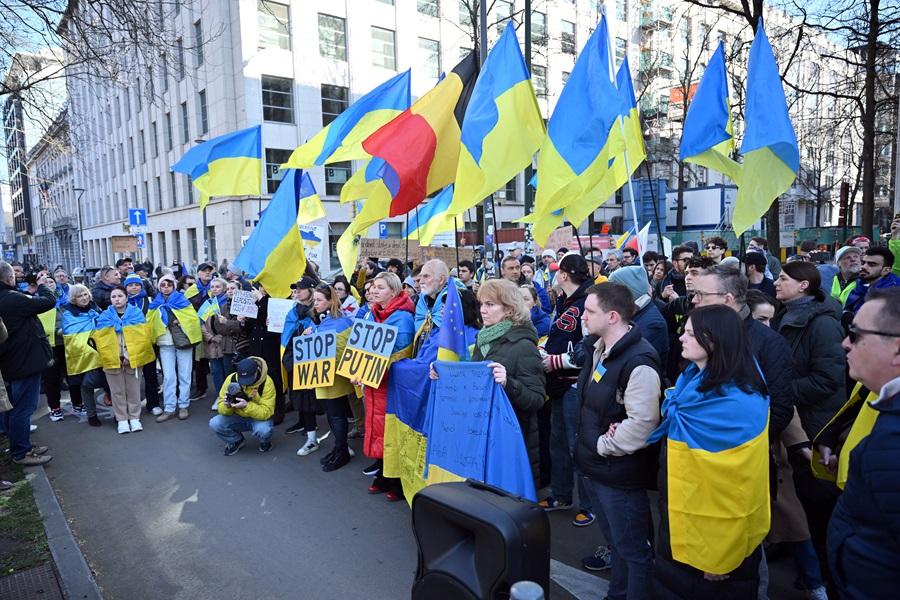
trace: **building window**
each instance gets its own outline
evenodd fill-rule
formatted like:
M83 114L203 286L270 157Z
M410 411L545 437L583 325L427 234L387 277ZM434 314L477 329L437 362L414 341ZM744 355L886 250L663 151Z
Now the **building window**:
M460 47L459 52L459 60L461 61L463 60L473 51L472 48L462 47Z
M168 73L168 58L166 53L162 53L160 61L160 76L162 85L162 89L165 93L169 88Z
M154 120L151 124L151 152L153 157L156 158L159 152L157 123Z
M331 163L325 167L325 192L327 196L339 196L343 185L351 176L351 161Z
M217 252L215 232L215 226L207 226L206 236L208 247L208 256L204 257L208 260L214 263L218 262Z
M185 178L186 188L187 204L191 205L195 203L194 192L194 188L190 179L187 175Z
M165 203L168 204L162 208L170 208L178 206L178 199L176 179L176 173L170 170L169 175L170 180L169 184L171 195L171 203Z
M208 117L206 93L204 89L198 92L198 111L200 115L200 134L203 135L208 133Z
M266 170L267 192L270 194L274 194L283 176L280 166L287 161L292 153L292 150L274 149L268 148L265 150L266 164Z
M418 0L417 5L419 13L425 15L433 17L439 17L440 11L439 0Z
M147 233L145 236L145 242L146 246L145 251L145 260L149 260L153 265L154 255L154 251L153 238L151 233Z
M616 0L616 4L615 8L616 14L616 19L623 22L627 21L627 17L628 7L627 0Z
M496 22L498 34L501 34L506 26L508 21L512 18L513 12L513 4L511 0L495 0L494 8L495 10L494 15Z
M172 230L173 242L173 260L183 261L184 258L181 247L181 239L180 230Z
M460 25L464 27L473 27L473 16L469 4L466 0L459 0L458 7ZM474 3L472 6L476 6Z
M183 81L185 74L184 51L183 41L182 38L177 38L176 43L176 57L177 77L179 81Z
M615 38L615 58L617 63L620 64L624 61L627 51L627 43L626 39L622 38Z
M174 144L172 122L171 115L168 111L165 115L166 139L166 150L168 151L172 150Z
M201 20L198 19L193 25L194 31L194 41L198 67L204 64L203 40Z
M440 77L441 70L440 49L440 42L424 38L418 38L420 57L420 64L422 65L423 73L427 76L436 79Z
M534 86L535 94L538 96L547 96L546 79L546 67L539 65L532 65L532 81Z
M137 77L135 87L135 96L136 112L140 113L142 110L142 96L141 79Z
M149 211L150 202L149 189L149 185L148 181L143 181L143 198L144 202L143 205Z
M141 164L143 164L146 162L145 139L144 129L139 130L138 147L138 154Z
M153 198L153 202L148 206L148 210L160 210L162 203L161 197L162 193L161 186L161 180L160 176L156 176L154 181Z
M321 84L322 111L322 126L324 127L328 125L338 117L348 106L349 89L345 87L326 84Z
M546 16L543 12L534 11L532 14L532 44L539 46L546 46L547 41Z
M293 123L293 79L262 75L262 90L263 117L265 121Z
M372 26L371 30L372 40L373 66L379 67L390 70L396 70L395 37L395 32L391 30Z
M345 19L320 13L318 16L319 24L319 50L322 57L345 61L347 60L346 39L346 24Z
M135 159L134 144L133 137L129 136L128 141L128 155L129 161L128 165L130 169L135 167Z
M123 95L122 100L124 110L125 120L128 121L131 119L130 95L127 89L126 89Z
M258 12L259 44L263 47L279 48L285 50L291 50L289 6L267 0L258 0Z
M187 102L182 102L181 105L182 130L182 143L186 144L190 142L190 131L188 117L188 111Z
M561 22L561 34L560 38L561 42L561 50L563 53L576 54L576 43L575 24L569 21L563 20Z
M198 244L197 229L195 228L188 228L189 247L189 251L193 253L191 257L193 259L197 259L199 263L200 256Z

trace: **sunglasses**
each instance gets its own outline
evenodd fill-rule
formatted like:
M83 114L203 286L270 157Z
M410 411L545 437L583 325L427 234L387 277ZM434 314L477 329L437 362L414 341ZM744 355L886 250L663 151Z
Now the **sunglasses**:
M175 285L171 282L167 281L163 281L159 283L160 288L161 287L171 287Z
M707 245L705 248L708 250L720 248L719 246L715 245Z
M848 334L847 336L851 344L855 344L861 335L866 335L864 334L893 338L900 338L900 333L890 333L864 329L858 327L854 324L851 324L848 328Z

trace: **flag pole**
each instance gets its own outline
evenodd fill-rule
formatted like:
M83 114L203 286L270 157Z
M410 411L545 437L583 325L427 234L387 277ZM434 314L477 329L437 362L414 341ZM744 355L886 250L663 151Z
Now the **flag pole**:
M457 218L454 215L453 219L454 225L454 246L456 250L456 262L457 270L459 267L460 260L459 253L459 238Z
M653 204L654 217L656 221L658 241L658 248L659 254L663 254L664 250L663 240L663 236L661 228L661 221L658 210L658 200L655 194L655 185L652 178L652 174L650 169L649 162L645 160L644 165L648 180L650 183L650 191Z
M405 216L406 224L405 254L404 267L403 271L405 272L409 262L409 211L407 211ZM418 226L418 220L417 223Z

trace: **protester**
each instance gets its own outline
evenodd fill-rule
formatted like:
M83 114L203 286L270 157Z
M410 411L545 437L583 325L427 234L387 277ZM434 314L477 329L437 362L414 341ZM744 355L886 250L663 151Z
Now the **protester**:
M315 391L311 389L296 389L294 378L295 374L292 347L293 338L302 335L312 323L311 312L314 299L313 290L317 287L312 277L304 276L296 283L291 285L291 296L295 304L286 316L280 344L284 349L282 360L287 378L286 387L289 400L299 416L296 423L286 428L285 433L290 434L301 432L306 435L306 440L297 452L297 456L305 456L318 450Z
M61 408L61 403L63 384L67 385L65 355L62 331L62 312L59 308L69 300L67 296L62 297L58 294L60 287L55 280L47 278L44 283L57 297L55 307L37 316L42 324L53 354L53 359L42 375L43 390L46 396L48 406L50 410L49 419L53 422L58 422L64 420L64 414ZM84 412L79 386L70 386L69 390L73 413L79 416ZM67 294L71 286L66 285Z
M538 305L539 301L535 286L526 284L519 287L526 308L530 315L531 322L540 338L544 337L549 333L550 327L550 316Z
M673 268L668 271L661 285L662 290L660 295L663 300L670 301L678 297L683 297L687 295L687 291L685 285L685 274L687 270L689 261L694 257L695 253L690 247L683 245L674 248L672 262Z
M258 289L256 290L258 311L256 319L248 319L245 324L248 340L248 354L260 358L274 367L268 370L268 376L274 382L275 394L274 411L272 417L273 426L278 426L284 421L285 407L284 387L281 369L273 366L280 364L281 356L281 334L268 330L268 310L270 298L266 289L262 284L257 283ZM309 280L314 288L315 280L307 275L303 277Z
M613 249L608 251L605 257L605 266L602 273L608 277L612 273L622 265L624 255L622 250Z
M854 246L845 246L837 250L835 257L835 264L826 275L825 264L819 268L823 281L823 290L844 305L856 286L860 275L862 251Z
M334 278L333 287L337 294L340 302L343 315L347 317L354 318L359 308L359 303L355 297L350 292L350 285L346 278L342 274Z
M223 346L223 337L212 329L211 325L222 312L222 307L227 301L226 280L215 276L209 283L207 300L202 303L198 310L201 323L203 354L208 362L212 376L214 389L220 389L227 374L231 372L232 364L226 364Z
M754 290L758 290L773 298L775 297L775 290L773 280L764 276L768 265L765 256L759 252L748 252L742 257L741 262L744 266L749 285L749 289Z
M474 262L467 260L459 261L458 268L458 278L463 285L468 289L472 289L474 283L475 269L476 271Z
M437 259L432 259L423 264L420 274L419 287L421 292L415 307L415 339L412 351L414 358L431 335L437 333L442 322L443 308L446 297L446 289L449 278L449 269L445 263Z
M661 364L666 364L669 347L669 336L666 322L650 295L650 286L647 281L646 272L640 265L622 266L610 276L610 281L624 286L629 290L632 295L636 310L633 315L628 315L628 322L636 325L642 337L647 340L656 351Z
M149 362L142 367L142 377L144 381L146 404L145 409L154 416L160 415L163 411L160 405L160 386L157 371L158 354L153 361ZM128 302L141 310L146 320L150 303L155 292L152 285L147 285L147 281L143 280L136 274L131 274L124 280L125 288L128 294ZM154 354L157 348L154 344Z
M243 330L243 317L239 318L231 313L231 303L235 292L242 291L240 281L227 281L226 286L225 300L220 303L219 313L208 319L206 324L213 335L219 337L219 348L222 358L211 360L211 367L214 373L221 368L223 383L226 376L234 372L234 365L239 361L239 357L246 354L249 342ZM220 366L215 363L220 362Z
M627 247L622 249L622 261L620 267L629 266L637 264L638 251L631 247Z
M667 274L675 267L668 261L662 259L656 263L650 274L650 282L654 300L665 302L663 295L664 284Z
M553 310L550 299L535 270L533 264L524 261L521 265L521 272L524 282L516 285L531 285L536 291L539 301L539 305L542 310L549 315Z
M706 252L706 256L713 260L714 264L719 264L724 257L728 249L727 241L723 238L718 236L709 237L705 246Z
M781 264L779 260L768 252L768 243L765 237L752 237L748 244L748 252L761 252L766 257L767 263L767 269L766 276L773 279L779 275L781 270Z
M542 251L540 264L538 266L538 274L540 278L542 286L546 289L550 289L554 284L556 270L551 270L550 266L556 264L557 260L555 251L549 248L547 248Z
M114 287L120 284L121 280L121 274L116 268L109 266L104 266L99 273L99 281L94 287L91 292L92 298L100 310L104 310L110 306L109 294Z
M521 272L521 262L516 256L507 256L500 262L500 273L502 278L507 280L517 286L526 283L526 279ZM532 269L532 276L533 274L533 267Z
M851 319L850 314L855 314L864 303L870 290L875 289L882 289L900 286L900 276L892 273L895 257L889 249L882 247L873 247L866 250L862 258L858 281L856 287L850 292L844 305L844 311L849 314L844 319Z
M653 274L658 263L665 260L665 257L651 250L648 250L642 255L641 264L647 272L648 279L652 279Z
M105 377L102 371L99 356L95 348L89 344L90 334L94 330L96 320L102 310L93 302L91 293L86 286L79 284L70 285L69 302L61 306L62 311L61 326L64 342L68 380L70 387L78 387L89 425L95 427L102 426L96 410L95 390L106 385Z
M196 270L197 276L195 280L184 289L184 296L191 304L196 312L200 313L200 308L210 297L210 288L216 268L215 263L204 261L198 265ZM190 400L198 400L206 397L208 390L208 376L210 372L210 366L208 358L205 354L206 344L198 344L195 349L194 363L192 369L192 382ZM221 294L225 292L224 285L222 285ZM214 375L214 385L216 380Z
M693 307L693 299L694 281L704 270L714 265L711 258L703 256L694 256L686 260L683 281L686 295L673 297L668 295L672 299L662 308L661 312L667 323L670 339L670 344L666 368L666 376L669 381L675 381L684 368L683 364L680 339L686 319ZM664 292L664 297L668 296Z
M245 442L242 432L250 430L259 443L259 451L265 453L272 449L273 417L276 391L274 382L268 375L267 362L260 357L252 356L243 359L237 364L236 373L229 374L219 392L218 401L218 414L210 419L209 426L226 445L224 452L225 456L232 456L242 448ZM236 383L239 389L231 393L231 383Z
M751 313L751 317L755 320L768 327L771 327L771 322L774 317L776 310L776 302L773 297L770 297L758 290L748 290L746 296L746 303Z
M133 260L129 257L126 256L117 260L115 263L116 270L120 273L120 281L124 281L124 280L129 274L133 272Z
M851 245L859 248L862 253L866 253L869 249L871 244L871 239L864 235L855 235L847 240L846 245Z

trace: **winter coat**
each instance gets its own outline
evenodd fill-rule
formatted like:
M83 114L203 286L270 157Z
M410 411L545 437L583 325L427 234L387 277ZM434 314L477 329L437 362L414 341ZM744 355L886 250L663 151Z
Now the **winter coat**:
M111 306L110 293L116 287L103 281L99 281L91 291L93 302L97 304L101 311Z
M550 326L550 316L539 306L533 306L530 313L531 321L532 324L536 330L539 337L543 337L549 334Z
M900 589L900 504L900 463L896 460L900 452L900 392L882 399L873 406L880 414L870 434L851 451L848 478L843 494L838 501L829 524L827 540L829 563L832 577L841 597L850 600L888 597Z
M56 304L56 299L52 291L45 286L39 286L35 297L18 291L15 287L0 283L0 317L7 326L8 340L0 346L0 372L6 382L29 377L40 373L48 367L53 357L53 353L38 315L52 309Z
M255 382L246 386L241 385L241 389L248 399L248 403L246 407L239 409L234 409L224 401L228 387L233 382L237 381L237 374L233 373L228 375L219 392L217 407L218 413L225 416L232 415L248 418L258 421L266 421L272 419L275 410L276 394L276 387L268 374L268 369L265 361L255 356L250 358L256 362L259 368L259 374Z
M791 350L784 338L771 328L754 319L749 309L745 307L740 314L743 319L744 330L750 342L753 354L757 361L764 378L770 397L770 410L769 439L776 440L793 418L795 404L792 384L794 373Z
M890 273L881 278L873 284L866 285L860 280L857 281L856 287L852 290L847 298L843 309L855 315L855 314L864 303L870 289L883 289L893 287L900 286L900 276Z
M264 296L257 302L258 308L257 318L245 320L245 330L249 339L247 352L248 356L260 357L265 361L268 367L268 373L275 385L277 394L280 402L284 389L283 385L282 372L279 366L281 357L280 346L281 333L269 332L266 325L269 296Z
M840 322L840 306L834 298L809 297L796 300L802 304L786 306L777 314L773 326L787 341L793 357L794 375L791 386L795 402L804 430L812 440L842 407L846 399L845 383L846 355L841 345L844 335Z
M581 343L583 336L581 319L587 294L587 289L593 285L592 280L586 280L570 296L562 295L557 299L555 318L552 322L545 349L548 355L560 355L573 352L576 346ZM547 376L547 393L552 398L561 398L570 387L576 383L579 373L579 368L561 368L550 372Z
M648 296L648 303L635 314L632 321L639 329L644 339L647 340L656 351L662 365L666 365L669 348L669 336L667 323L659 310Z
M231 301L227 300L220 308L220 315L227 320L223 322L213 316L207 322L210 332L221 337L220 344L220 350L223 355L231 355L239 353L245 353L249 342L243 326L238 320L236 316L231 315L230 308Z
M537 334L533 326L528 323L522 325L515 325L503 336L492 343L486 357L482 352L476 340L473 362L486 361L497 362L507 368L507 380L505 390L519 422L531 465L533 477L537 480L539 473L539 442L537 418L537 412L545 402L545 378L540 354L537 349Z

